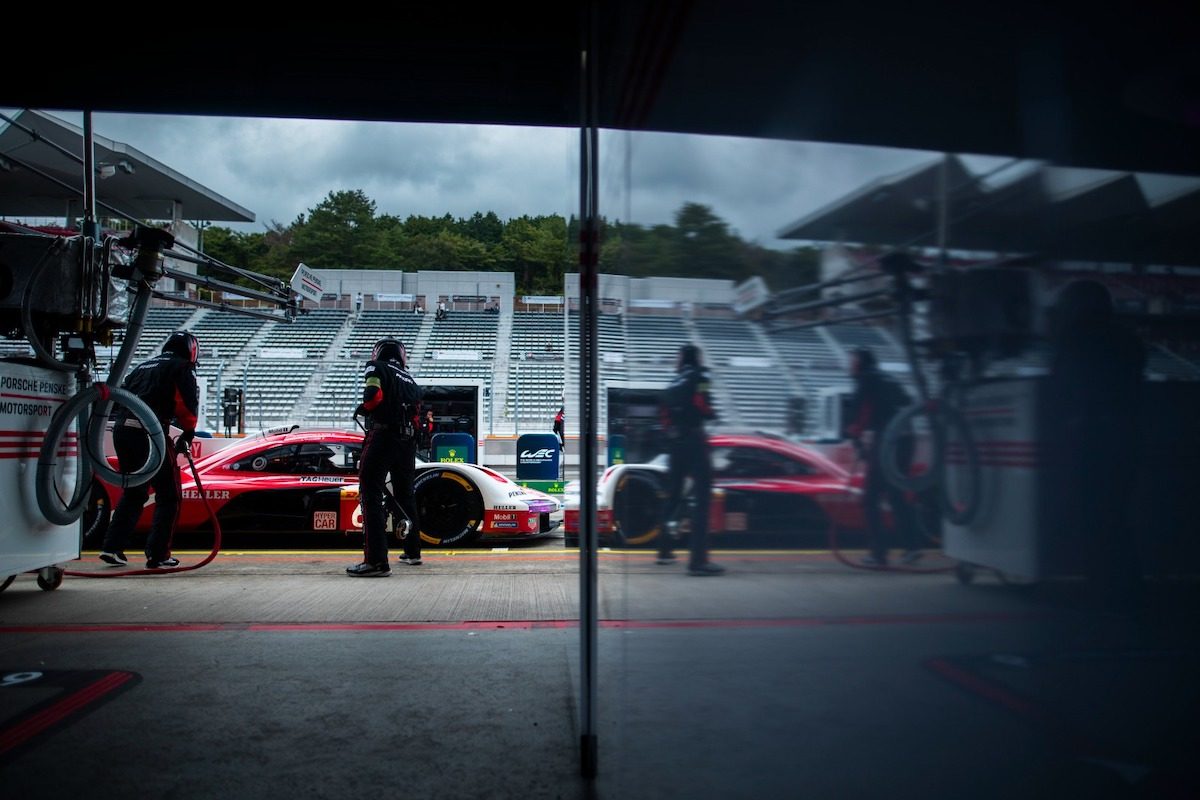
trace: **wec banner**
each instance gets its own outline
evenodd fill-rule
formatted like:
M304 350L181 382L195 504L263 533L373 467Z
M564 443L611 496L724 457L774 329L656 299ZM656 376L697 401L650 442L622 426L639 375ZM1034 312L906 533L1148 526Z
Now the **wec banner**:
M517 443L517 482L527 480L557 480L559 476L560 447L558 437L551 433L536 433L519 436Z

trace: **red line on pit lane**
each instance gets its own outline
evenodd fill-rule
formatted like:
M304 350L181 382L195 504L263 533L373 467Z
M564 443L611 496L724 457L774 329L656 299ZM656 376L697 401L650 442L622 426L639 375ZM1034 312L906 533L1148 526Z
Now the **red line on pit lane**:
M502 620L498 621L348 623L229 623L157 624L36 625L0 627L0 634L31 633L112 633L205 632L242 631L259 632L337 632L360 631L395 632L418 631L562 629L579 627L578 620ZM779 628L847 626L1007 623L1040 619L1044 615L1009 613L974 614L866 615L838 617L761 618L748 619L601 620L598 625L604 629L690 629Z
M98 701L106 695L119 688L134 677L132 673L122 672L113 672L96 681L90 685L70 694L48 707L8 729L0 732L0 755L4 754L66 719L71 715Z

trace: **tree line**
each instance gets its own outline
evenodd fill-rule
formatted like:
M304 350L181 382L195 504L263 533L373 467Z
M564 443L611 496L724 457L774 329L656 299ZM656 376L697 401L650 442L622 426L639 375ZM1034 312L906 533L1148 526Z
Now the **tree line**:
M299 262L317 268L514 272L518 294L561 294L565 273L578 270L579 219L556 215L522 216L502 221L493 211L477 212L468 218L378 214L375 202L360 190L331 191L326 198L286 226L273 220L264 231L244 233L216 226L203 230L202 250L222 262L288 280ZM618 221L602 221L601 272L633 276L724 278L739 281L758 274L774 291L815 281L818 270L818 253L810 247L778 252L743 240L707 206L687 202L676 211L673 225L644 226Z

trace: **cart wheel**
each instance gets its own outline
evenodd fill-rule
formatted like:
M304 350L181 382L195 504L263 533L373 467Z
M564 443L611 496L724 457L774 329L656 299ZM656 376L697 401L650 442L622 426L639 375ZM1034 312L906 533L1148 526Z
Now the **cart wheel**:
M964 585L968 585L972 583L975 577L976 569L974 565L968 562L960 561L955 568L955 575L960 584Z
M15 579L16 575L11 575L1 581L0 582L0 592L3 592Z
M51 591L59 587L63 581L64 570L60 568L51 566L40 569L37 574L37 583L40 588L46 591Z

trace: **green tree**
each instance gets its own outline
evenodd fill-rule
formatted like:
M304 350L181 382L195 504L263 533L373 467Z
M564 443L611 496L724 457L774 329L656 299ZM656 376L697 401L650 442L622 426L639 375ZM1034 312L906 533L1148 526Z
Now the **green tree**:
M342 267L375 268L382 266L387 254L386 238L375 217L376 203L360 190L333 191L311 211L307 218L300 217L293 225L292 252L296 259L313 267L336 268Z
M494 212L490 211L485 213L476 212L468 219L460 219L456 225L457 231L462 235L482 243L490 247L497 245L502 241L504 230L504 224Z
M512 220L505 226L503 238L499 246L498 269L515 272L518 291L526 294L557 293L562 290L563 275L575 252L567 240L567 222L560 215L537 217L523 216Z

